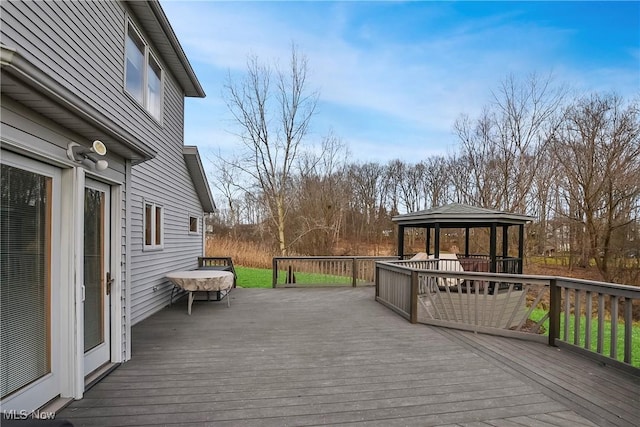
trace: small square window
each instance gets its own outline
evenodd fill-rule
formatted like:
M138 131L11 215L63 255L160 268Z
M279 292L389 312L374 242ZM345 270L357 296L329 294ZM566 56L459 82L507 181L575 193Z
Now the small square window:
M194 216L190 216L189 219L189 229L190 233L198 233L199 218Z

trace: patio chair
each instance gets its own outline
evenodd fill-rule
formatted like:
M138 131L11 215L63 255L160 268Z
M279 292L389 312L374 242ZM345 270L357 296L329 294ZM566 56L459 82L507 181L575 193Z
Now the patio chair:
M233 288L236 288L237 277L233 263L232 258L230 257L198 257L198 270L213 270L228 271L233 273ZM216 297L216 301L219 301L226 296L228 299L229 290L223 295L221 291L217 291ZM207 292L207 299L209 299L209 292Z
M463 272L465 271L456 254L444 253L440 253L438 259L438 270L442 271L446 271ZM445 287L453 288L457 288L458 285L463 283L465 281L461 279L449 278L440 278L438 281L438 285L441 290L445 290ZM429 255L429 259L435 259L434 255Z

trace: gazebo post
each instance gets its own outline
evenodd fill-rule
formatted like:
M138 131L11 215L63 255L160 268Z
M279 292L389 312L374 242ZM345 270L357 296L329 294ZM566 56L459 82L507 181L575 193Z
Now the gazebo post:
M503 232L502 236L503 240L502 242L503 252L503 258L507 258L508 256L508 244L509 246L508 239L508 232L509 226L507 225L503 225Z
M502 268L502 272L507 273L512 273L513 271L510 265L510 261L507 261L508 255L508 225L503 224L502 227Z
M467 225L467 227L465 227L465 258L469 258L469 233L470 229Z
M497 267L496 261L497 243L497 229L495 221L494 223L491 223L490 230L490 257L491 263L490 272L496 273Z
M426 236L425 251L427 255L430 255L430 253L431 237L430 232L431 228L427 225L426 230Z
M439 257L440 237L440 225L439 223L435 223L435 229L434 254L434 258L438 259Z
M397 254L400 260L402 260L404 256L404 231L405 227L403 225L399 225L398 228L398 232L397 241L398 247Z

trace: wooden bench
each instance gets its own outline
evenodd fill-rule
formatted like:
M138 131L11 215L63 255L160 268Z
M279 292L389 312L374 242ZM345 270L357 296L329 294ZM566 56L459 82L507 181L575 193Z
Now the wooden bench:
M232 272L234 277L233 286L235 289L236 285L237 277L233 263L232 258L230 257L198 257L198 270L215 270L228 271Z

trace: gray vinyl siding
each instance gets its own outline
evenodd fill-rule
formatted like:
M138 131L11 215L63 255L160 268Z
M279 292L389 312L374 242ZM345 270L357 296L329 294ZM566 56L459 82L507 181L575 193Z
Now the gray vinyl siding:
M197 257L202 255L202 233L195 235L189 233L189 214L202 216L202 208L182 154L182 131L184 102L181 94L174 85L165 83L164 111L165 111L164 144L156 147L158 153L156 158L133 167L131 211L132 215L131 245L132 261L131 279L133 284L131 296L132 312L132 324L139 322L169 304L172 285L165 278L166 273L177 270L194 269L197 265ZM164 244L161 250L144 250L143 210L145 201L155 203L162 206L164 210Z
M169 304L172 286L165 278L166 273L177 270L194 269L197 265L197 257L202 256L203 234L194 235L189 233L189 214L202 216L203 210L183 156L184 102L184 94L165 68L163 103L163 124L159 138L152 146L157 152L156 158L132 167L131 227L132 280L131 305L132 325L151 315ZM162 250L144 250L143 245L144 238L143 217L145 200L162 206L164 210L164 244Z
M131 301L125 301L124 317L130 309L131 318L125 320L125 324L133 325L169 303L170 286L163 276L168 272L197 266L197 256L202 255L202 235L189 234L188 214L202 216L202 209L183 157L184 93L172 76L150 37L145 33L125 3L112 1L104 2L30 2L15 2L3 1L0 17L0 31L2 43L11 48L62 85L80 96L94 108L106 114L132 135L157 152L157 158L133 167L131 180L123 190L123 200L127 196L131 206L125 206L123 215L130 218L130 230L123 219L123 237L130 242L129 248L123 242L123 284L128 273L131 278ZM161 120L157 121L124 90L125 36L129 20L136 27L163 69L163 104ZM154 252L143 251L143 202L145 198L164 206L164 250ZM64 142L55 152L63 155Z
M61 84L79 95L96 109L105 113L133 135L152 147L161 141L162 125L156 121L131 97L124 90L124 67L126 23L128 17L135 23L134 18L127 13L123 4L119 2L3 2L0 29L3 44L18 51L21 55ZM167 67L152 46L155 55L164 71Z

